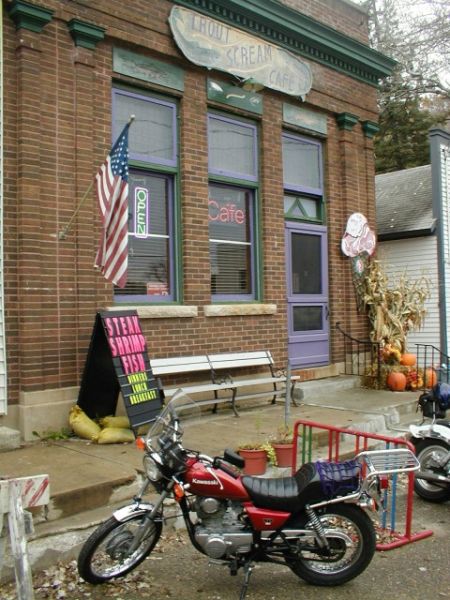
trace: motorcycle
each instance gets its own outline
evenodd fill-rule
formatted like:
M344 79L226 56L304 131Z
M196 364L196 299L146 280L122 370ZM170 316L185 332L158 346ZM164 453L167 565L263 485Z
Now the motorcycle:
M195 549L209 557L210 561L228 566L231 575L236 575L241 567L244 575L239 599L245 598L254 563L267 562L285 565L307 583L322 586L336 586L353 579L365 570L374 555L376 543L375 527L367 511L377 509L383 496L380 474L414 471L419 465L412 451L405 449L361 452L352 460L339 463L311 462L304 464L292 477L270 478L241 475L240 470L244 465L243 459L232 450L225 450L222 456L211 457L183 446L182 418L194 425L199 407L179 390L150 428L145 438L138 438L137 443L144 451L145 480L140 492L129 505L119 509L93 532L84 544L78 558L79 575L90 584L100 584L129 573L151 553L158 541L167 518L164 512L164 501L174 498L184 520L189 538ZM154 504L141 499L151 484L160 495Z
M423 393L419 398L418 409L422 412L423 420L421 425L409 425L409 438L415 447L417 457L420 463L420 470L415 474L414 489L418 496L431 502L440 503L450 499L450 420L445 418L446 412L450 406L450 386L445 383L437 383L430 392ZM431 423L424 423L427 418L431 419Z

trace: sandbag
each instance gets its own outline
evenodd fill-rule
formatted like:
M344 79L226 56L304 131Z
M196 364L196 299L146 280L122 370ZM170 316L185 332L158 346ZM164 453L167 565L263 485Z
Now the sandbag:
M89 418L79 406L77 404L71 408L69 415L69 425L77 436L84 439L93 440L98 436L101 430L100 426L96 422Z
M127 416L107 416L100 419L99 422L102 428L111 427L128 429L130 428L130 424L129 420Z
M100 431L95 440L99 444L126 443L135 442L135 437L133 432L131 429L115 427L106 427Z

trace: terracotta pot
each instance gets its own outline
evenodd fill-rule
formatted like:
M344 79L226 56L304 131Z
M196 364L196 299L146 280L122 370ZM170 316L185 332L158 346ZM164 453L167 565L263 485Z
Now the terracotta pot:
M251 449L239 449L239 454L243 457L245 461L245 465L243 470L244 474L249 475L260 475L264 474L266 469L267 463L267 455L265 450Z
M271 443L275 451L277 459L277 467L291 467L293 464L293 460L292 456L294 443L289 443L281 444Z
M393 391L404 391L406 387L407 381L406 377L403 373L399 372L391 372L388 376L386 381L389 388Z

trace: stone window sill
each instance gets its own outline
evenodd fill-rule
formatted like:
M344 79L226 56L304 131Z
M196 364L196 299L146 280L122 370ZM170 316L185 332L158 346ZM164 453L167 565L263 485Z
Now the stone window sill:
M277 313L277 308L276 304L214 304L212 305L208 305L204 307L204 313L206 317L244 316L265 315L272 315Z
M116 306L106 308L111 311L125 309L136 310L140 319L176 318L192 318L198 316L198 306L169 305L165 306L161 305L149 306L131 306L127 305L122 307Z

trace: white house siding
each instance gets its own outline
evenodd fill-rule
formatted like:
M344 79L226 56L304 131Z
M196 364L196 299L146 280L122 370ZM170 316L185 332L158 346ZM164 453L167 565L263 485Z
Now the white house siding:
M4 303L3 262L3 56L2 5L0 5L0 414L5 414L7 407L7 392L6 383L7 379L6 360L5 335L4 314Z
M412 352L416 351L415 343L430 344L438 348L440 347L439 298L439 287L437 249L437 238L433 236L420 237L400 240L379 242L377 254L392 284L400 276L404 274L412 281L421 278L424 274L430 281L430 297L426 303L426 314L423 326L419 331L412 332L408 335L407 342L408 350Z

